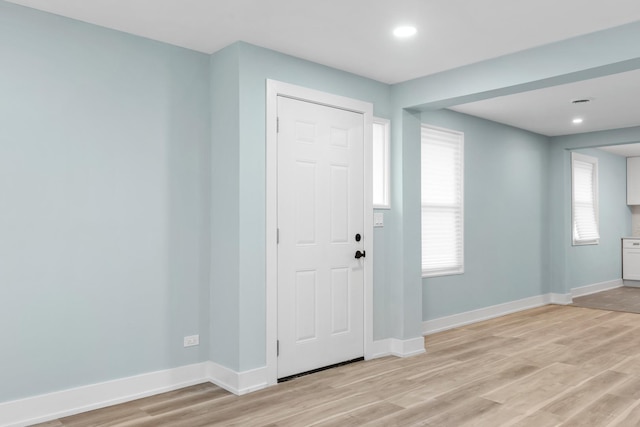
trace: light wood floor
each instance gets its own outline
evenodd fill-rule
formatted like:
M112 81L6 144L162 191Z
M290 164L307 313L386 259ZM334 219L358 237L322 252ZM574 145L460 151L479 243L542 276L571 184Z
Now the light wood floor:
M390 357L337 368L304 377L261 391L238 397L209 384L196 386L177 391L46 423L41 426L302 426L468 426L640 426L640 315L576 307L546 306L425 337L428 354L404 359Z
M573 305L579 307L603 309L607 310L628 312L635 313L640 313L640 288L636 287L628 287L624 286L576 298L573 299Z

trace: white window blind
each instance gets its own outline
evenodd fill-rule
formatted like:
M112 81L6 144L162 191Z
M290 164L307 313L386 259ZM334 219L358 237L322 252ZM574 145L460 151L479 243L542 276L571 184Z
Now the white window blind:
M573 240L573 245L598 244L599 240L598 207L598 159L593 157L573 152L572 155L572 218Z
M390 208L390 188L389 143L389 120L374 117L373 122L373 166L372 170L373 176L373 202L374 208Z
M422 210L422 273L423 277L463 273L464 269L463 227L464 223L463 208L463 157L464 135L458 132L423 126L421 137L421 188Z

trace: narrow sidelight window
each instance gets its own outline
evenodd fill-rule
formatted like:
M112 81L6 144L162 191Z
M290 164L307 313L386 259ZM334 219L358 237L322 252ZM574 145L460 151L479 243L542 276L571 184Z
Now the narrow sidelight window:
M390 166L389 153L390 147L389 124L389 120L373 117L373 166L372 170L373 174L373 204L374 208L390 208Z

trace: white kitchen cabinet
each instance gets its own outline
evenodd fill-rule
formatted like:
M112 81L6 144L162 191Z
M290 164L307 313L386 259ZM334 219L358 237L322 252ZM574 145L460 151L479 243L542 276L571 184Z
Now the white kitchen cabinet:
M640 238L623 238L622 241L623 275L623 280L640 280Z
M640 157L627 157L627 205L640 205Z

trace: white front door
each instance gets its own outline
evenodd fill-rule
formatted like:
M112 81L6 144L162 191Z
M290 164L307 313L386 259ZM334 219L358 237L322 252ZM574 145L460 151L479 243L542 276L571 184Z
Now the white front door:
M356 258L357 251L364 252L364 168L364 118L362 114L303 101L278 96L277 217L279 238L278 249L278 378L292 375L360 357L364 355L364 257Z

